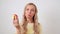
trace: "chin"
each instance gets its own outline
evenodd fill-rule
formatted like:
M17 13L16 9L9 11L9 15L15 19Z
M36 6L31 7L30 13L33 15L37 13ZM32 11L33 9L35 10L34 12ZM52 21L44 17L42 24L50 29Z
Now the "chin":
M29 15L27 18L31 18Z

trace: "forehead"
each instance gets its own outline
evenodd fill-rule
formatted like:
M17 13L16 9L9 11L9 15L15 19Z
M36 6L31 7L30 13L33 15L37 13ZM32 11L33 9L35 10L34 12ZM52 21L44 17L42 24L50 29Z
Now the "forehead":
M33 5L27 5L26 8L36 9L35 8L35 6Z

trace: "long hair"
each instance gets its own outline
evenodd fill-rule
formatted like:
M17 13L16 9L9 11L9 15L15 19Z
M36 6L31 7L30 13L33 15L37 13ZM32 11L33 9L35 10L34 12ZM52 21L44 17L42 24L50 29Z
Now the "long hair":
M24 10L23 21L23 25L22 26L24 31L23 34L26 34L27 30L27 19L25 15L25 12L27 5L33 5L35 8L35 14L32 19L33 19L33 22L34 26L33 24L34 34L39 34L38 25L37 13L38 12L37 9L36 5L32 3L28 3L25 7Z

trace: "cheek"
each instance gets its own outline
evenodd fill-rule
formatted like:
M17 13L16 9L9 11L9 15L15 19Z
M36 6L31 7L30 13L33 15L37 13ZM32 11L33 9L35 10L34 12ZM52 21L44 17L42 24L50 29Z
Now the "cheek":
M33 11L32 10L30 14L28 11L25 11L25 15L26 17L31 17L32 18L34 16L35 12ZM31 16L29 16L29 15L30 15Z
M28 12L26 10L25 12L25 16L28 16Z
M33 17L35 13L36 12L32 12L31 15Z

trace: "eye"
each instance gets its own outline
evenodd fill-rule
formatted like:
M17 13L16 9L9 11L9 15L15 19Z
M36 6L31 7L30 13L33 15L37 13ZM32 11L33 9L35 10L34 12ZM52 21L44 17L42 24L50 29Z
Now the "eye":
M34 9L30 10L33 12L34 12Z
M30 9L25 9L28 11Z

